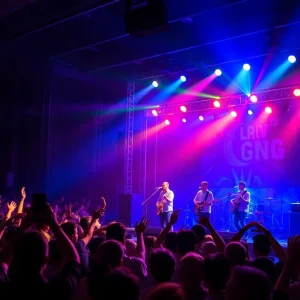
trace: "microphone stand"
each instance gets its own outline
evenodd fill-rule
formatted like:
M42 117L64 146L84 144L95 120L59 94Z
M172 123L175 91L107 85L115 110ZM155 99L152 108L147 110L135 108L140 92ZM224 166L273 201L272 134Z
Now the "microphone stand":
M148 203L151 198L160 190L162 189L160 188L157 189L157 187L155 190L147 199L143 201L141 205L144 206L146 203L145 210L145 218L148 219L148 208L147 210L148 206Z

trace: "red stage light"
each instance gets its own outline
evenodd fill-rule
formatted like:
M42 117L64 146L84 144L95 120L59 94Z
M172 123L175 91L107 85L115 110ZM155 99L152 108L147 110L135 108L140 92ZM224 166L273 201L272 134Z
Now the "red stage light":
M181 106L180 109L182 112L186 112L187 110L188 109L184 106Z
M156 110L152 110L153 117L154 116L158 116L158 112Z
M255 103L259 100L258 99L256 95L251 95L250 97L250 101L254 103Z
M235 111L231 111L231 115L233 118L237 117L237 113Z
M170 125L170 121L169 120L165 120L165 124L168 125Z
M300 89L295 89L293 92L294 96L299 97L300 97Z
M267 114L271 114L272 112L272 111L271 107L267 107L266 106L265 111Z
M214 101L213 103L214 107L219 108L221 105L219 101Z

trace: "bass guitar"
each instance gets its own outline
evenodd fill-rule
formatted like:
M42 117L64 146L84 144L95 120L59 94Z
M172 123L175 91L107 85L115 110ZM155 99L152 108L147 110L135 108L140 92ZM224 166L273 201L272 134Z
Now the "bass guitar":
M205 203L197 203L199 204L195 204L195 206L194 210L195 214L196 214L202 211L205 205ZM214 203L220 202L227 198L232 196L232 194L228 194L228 195L220 199L215 199L211 201L212 205Z

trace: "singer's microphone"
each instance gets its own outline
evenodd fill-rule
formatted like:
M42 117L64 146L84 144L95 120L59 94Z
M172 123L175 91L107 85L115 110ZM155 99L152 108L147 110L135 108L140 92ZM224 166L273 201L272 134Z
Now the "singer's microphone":
M162 187L156 187L156 189L162 189Z

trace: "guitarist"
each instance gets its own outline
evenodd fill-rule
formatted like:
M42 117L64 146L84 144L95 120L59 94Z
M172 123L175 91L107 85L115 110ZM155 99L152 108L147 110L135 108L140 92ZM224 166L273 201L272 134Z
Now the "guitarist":
M236 197L232 202L233 208L232 213L235 214L234 221L235 226L239 232L244 225L245 225L245 221L247 214L249 210L250 197L250 193L246 190L246 183L242 181L239 184L239 191L236 196Z
M205 217L210 220L211 209L212 203L214 199L213 194L212 192L208 190L208 183L205 181L203 181L200 186L200 190L196 195L194 199L196 217L201 216Z
M156 204L158 210L160 210L159 214L160 218L160 224L162 228L165 228L168 223L170 222L170 218L172 214L173 210L173 206L174 194L169 188L169 183L165 181L162 185L162 190L159 196L158 200Z

